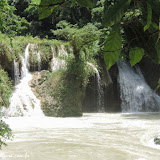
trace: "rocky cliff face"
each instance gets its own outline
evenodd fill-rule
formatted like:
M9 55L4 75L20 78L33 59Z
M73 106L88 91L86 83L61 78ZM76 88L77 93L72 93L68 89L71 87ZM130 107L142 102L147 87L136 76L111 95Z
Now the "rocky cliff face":
M82 116L82 102L84 95L85 88L84 88L79 85L81 85L80 81L75 79L72 75L64 77L64 73L60 71L56 73L51 72L47 71L43 71L34 73L32 81L30 83L32 90L38 99L40 99L41 103L41 107L45 115L48 116L71 117Z
M116 63L108 72L105 65L103 61L100 64L102 68L101 76L102 80L102 84L104 93L104 104L105 112L120 112L121 110L120 90L119 86L118 77L118 69ZM93 76L89 78L89 82L87 87L86 90L85 98L83 102L83 112L97 112L97 89L96 78Z
M33 74L33 78L31 82L30 81L30 85L32 89L32 90L38 99L40 99L41 103L41 108L46 116L58 116L58 112L60 108L59 107L58 102L56 101L51 93L51 92L55 92L54 88L56 88L56 81L57 83L58 79L53 79L55 80L51 83L49 85L47 80L49 72L50 71L45 70L44 70L40 72L36 72Z
M116 64L114 66L113 65L109 71L106 71L106 69L105 65L103 61L101 61L100 65L102 69L101 75L103 88L104 92L104 103L105 111L108 112L121 112L121 103L120 94L119 75L118 68ZM160 65L153 63L149 58L145 57L138 65L139 65L146 81L150 87L154 90L155 90L158 84L158 82L160 79ZM93 75L93 77L90 77L88 85L86 91L86 95L83 104L83 111L86 112L97 112L97 94L96 83L96 79ZM160 88L158 88L156 92L159 96L160 94ZM108 77L109 75L110 77L110 78Z

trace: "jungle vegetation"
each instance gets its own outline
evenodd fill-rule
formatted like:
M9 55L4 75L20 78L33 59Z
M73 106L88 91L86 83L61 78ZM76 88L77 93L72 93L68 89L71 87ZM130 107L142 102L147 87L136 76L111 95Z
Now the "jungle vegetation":
M116 63L119 58L129 60L131 65L133 66L142 60L143 57L148 57L155 63L160 64L160 0L82 0L5 0L0 0L0 57L7 57L8 62L11 57L8 53L15 43L14 42L17 36L36 37L40 38L53 39L68 41L72 47L75 58L77 63L88 60L90 56L96 57L101 57L105 62L108 70ZM0 71L0 92L2 99L0 99L0 107L4 105L8 107L9 103L8 100L11 94L12 89L10 80L8 79L7 72L4 71L4 67L0 66ZM2 121L0 132L0 146L6 143L1 139L10 137L10 130ZM7 39L8 45L4 44L4 36ZM93 55L89 54L91 50L98 54Z

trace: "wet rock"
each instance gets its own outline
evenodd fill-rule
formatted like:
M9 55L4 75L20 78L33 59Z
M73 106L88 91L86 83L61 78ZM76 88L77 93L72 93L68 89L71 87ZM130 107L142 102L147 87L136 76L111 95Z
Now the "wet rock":
M160 136L158 136L154 138L154 142L156 145L160 145Z

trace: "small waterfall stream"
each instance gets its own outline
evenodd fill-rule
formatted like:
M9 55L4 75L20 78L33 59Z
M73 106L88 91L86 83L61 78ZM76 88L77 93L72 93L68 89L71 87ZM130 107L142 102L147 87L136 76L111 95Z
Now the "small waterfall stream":
M96 74L97 84L97 90L98 94L97 99L97 104L98 112L105 112L104 103L104 93L103 89L101 85L101 78L99 73L96 67L91 63L87 62L88 65L92 67Z
M133 68L127 63L121 61L119 62L118 63L119 75L119 79L121 96L122 104L121 103L122 112L156 112L160 111L160 97L155 93L153 91L148 85L145 80L141 72L139 67L137 66L134 68Z
M26 116L31 115L38 116L42 116L43 114L40 107L40 100L38 100L32 91L28 83L32 79L32 75L30 74L28 69L29 67L29 48L30 44L28 44L25 50L25 54L24 58L22 57L21 56L22 60L21 77L20 83L19 84L15 86L15 90L10 100L10 104L9 108L6 112L7 115L10 116Z
M41 69L41 59L40 52L41 51L37 52L37 56L38 64L38 70L40 73Z
M19 84L20 80L20 74L19 67L19 63L14 60L14 77L15 85Z
M55 51L53 48L51 48L53 53L53 56L51 64L52 66L52 71L55 72L62 68L64 68L66 65L66 63L64 59L61 58L64 56L68 56L68 53L66 52L64 47L66 46L62 45L59 47L58 48L58 55L56 58Z

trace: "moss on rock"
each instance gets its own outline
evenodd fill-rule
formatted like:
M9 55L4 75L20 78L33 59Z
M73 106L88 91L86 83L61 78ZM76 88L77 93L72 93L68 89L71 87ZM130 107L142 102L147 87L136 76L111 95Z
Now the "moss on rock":
M46 116L70 117L72 117L82 116L82 104L85 94L86 85L88 81L88 74L86 73L84 63L82 64L73 63L69 65L67 70L62 70L62 69L57 72L53 72L43 71L38 75L36 72L31 83L31 86L38 96L37 96L41 101L41 107L43 111Z

